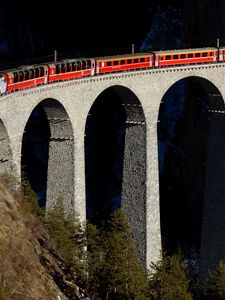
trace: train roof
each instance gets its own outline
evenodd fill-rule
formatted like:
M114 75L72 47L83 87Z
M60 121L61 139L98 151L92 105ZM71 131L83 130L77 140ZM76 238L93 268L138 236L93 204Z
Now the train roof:
M137 57L141 57L153 55L153 52L139 52L141 53L137 53L131 54L133 53L118 55L108 56L96 57L95 60L104 60L104 61L120 59L127 59Z
M205 48L198 48L182 49L166 50L155 51L153 52L157 55L173 54L188 53L199 52L203 52L214 51L218 49L215 47L207 47Z
M65 59L54 62L47 63L47 65L51 66L50 67L54 66L58 64L62 64L74 62L79 61L86 61L90 60L89 61L94 59L95 58L90 58L84 57L82 58L75 58Z
M43 64L26 65L21 66L10 69L4 70L0 70L1 75L3 73L11 73L25 70L30 69L43 67L47 67L47 64L43 63Z

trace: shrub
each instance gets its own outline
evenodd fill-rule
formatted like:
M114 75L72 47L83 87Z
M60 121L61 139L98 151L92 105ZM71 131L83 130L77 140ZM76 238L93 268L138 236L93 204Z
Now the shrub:
M111 215L104 228L98 230L94 227L89 228L88 243L88 265L90 273L89 282L89 291L91 291L91 297L96 296L100 299L118 299L125 300L131 299L146 300L147 282L144 269L138 262L138 259L136 249L128 223L122 210L119 210Z
M0 300L10 300L10 298L7 291L6 290L4 284L1 284L0 282Z
M185 268L183 264L183 256L179 250L175 255L169 256L163 255L162 259L156 264L151 264L151 271L149 275L149 291L150 299L155 300L175 300L173 299L180 300L192 300L192 296L189 290L190 281L187 276Z
M208 286L208 291L207 293L209 297L209 299L225 299L225 260L221 260L218 265L214 272L209 272L209 277L210 275Z
M52 209L48 211L46 219L46 226L48 230L51 239L54 243L56 247L63 257L68 265L72 268L78 273L81 274L84 272L85 264L85 249L84 232L78 217L76 217L72 214L65 214L61 199L60 198Z

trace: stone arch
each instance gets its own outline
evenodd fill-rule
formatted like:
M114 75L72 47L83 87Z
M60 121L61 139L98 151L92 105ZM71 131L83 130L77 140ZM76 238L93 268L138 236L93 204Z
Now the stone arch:
M73 211L74 203L74 135L72 126L68 114L62 104L57 100L48 98L43 100L34 108L27 121L23 136L21 164L33 188L39 194L39 201L42 206L46 206L47 209L52 206L57 199L63 199L65 211Z
M15 175L14 172L12 153L10 143L9 137L5 126L2 120L0 118L0 151L1 155L0 160L0 173L7 173L11 175Z
M218 188L224 190L220 194L225 192L225 184L221 181L225 181L225 168L221 166L221 160L225 152L225 113L224 101L218 88L211 82L205 78L194 76L184 78L173 84L163 97L159 112L158 135L160 183L160 198L161 232L164 245L168 246L169 240L174 238L174 242L172 248L179 247L189 255L192 250L197 248L201 266L206 266L206 260L203 256L208 256L216 257L210 250L210 255L205 253L211 248L209 243L207 248L206 245L210 239L212 243L212 238L218 242L218 239L211 228L219 227L213 205ZM171 115L171 111L167 114L169 107L174 113L177 107L178 110L177 119L172 130L168 121ZM165 131L162 130L168 128L173 131L170 142L166 141ZM219 185L215 180L212 184L213 177L216 173L224 179L220 179ZM170 166L170 172L166 174L167 171L162 170L166 163ZM166 106L168 101L172 101L174 106ZM222 206L217 208L217 214L222 208ZM225 243L221 247L224 253L225 247ZM182 104L178 108L178 103ZM220 203L219 198L217 203ZM169 222L164 221L169 219ZM174 172L171 171L173 167ZM209 231L211 235L209 238Z
M109 213L122 206L125 210L129 222L132 228L133 232L138 248L141 260L146 261L146 129L144 113L140 102L136 95L129 89L123 86L115 85L106 89L96 98L91 107L86 121L85 138L85 159L86 181L86 197L87 217L95 222L105 218L102 211Z

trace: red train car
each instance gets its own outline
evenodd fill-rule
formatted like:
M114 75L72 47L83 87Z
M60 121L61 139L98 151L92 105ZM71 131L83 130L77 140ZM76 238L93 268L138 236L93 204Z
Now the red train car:
M101 57L96 58L96 74L99 74L115 72L127 71L131 70L140 69L150 68L154 66L154 54L151 52L147 53L139 53L115 56Z
M47 65L36 65L32 66L26 66L11 70L1 72L1 77L2 75L5 79L6 83L6 92L18 91L21 90L29 88L48 83L48 69Z
M78 78L80 78L88 76L93 76L95 71L95 61L94 59L82 58L84 59L80 59L66 60L55 63L48 64L49 70L49 77L48 79L49 83L57 81L70 80Z
M213 47L211 48L205 48L187 49L160 51L154 52L155 54L155 67L171 66L175 65L192 64L203 63L216 62L218 59L218 49Z
M218 51L219 51L218 57L218 61L225 61L225 47L220 47Z
M221 61L225 61L225 47L216 48L212 47L210 48L180 49L178 50L169 50L153 52L147 52L104 57L92 58L84 58L64 60L58 62L29 66L25 66L15 69L0 72L0 95L9 92L21 90L38 86L39 85L60 81L77 79L85 77L116 72L122 72L134 70L143 69L162 67L166 67L178 65L183 65L205 63L211 63Z

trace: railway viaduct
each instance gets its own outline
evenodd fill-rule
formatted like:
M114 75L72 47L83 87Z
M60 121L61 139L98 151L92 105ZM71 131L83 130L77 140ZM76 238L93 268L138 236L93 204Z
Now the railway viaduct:
M225 210L215 209L221 202L225 203L225 165L224 161L225 149L225 130L223 124L225 91L225 64L216 64L198 65L111 74L71 81L56 83L14 93L0 97L0 171L5 172L10 172L21 178L21 169L22 145L25 132L25 127L34 109L40 104L45 112L49 123L50 133L47 179L47 207L51 206L55 199L60 196L63 200L65 209L78 213L82 219L86 219L85 166L85 151L86 127L92 106L98 97L111 89L119 98L126 115L126 127L124 148L122 188L122 205L126 212L138 245L140 256L147 266L159 258L161 249L160 210L158 157L157 128L159 121L159 110L163 97L170 87L185 78L194 77L204 89L208 96L210 105L210 122L205 197L204 202L202 226L201 266L203 274L208 266L214 266L220 258L224 257L225 251L225 244L220 235L225 232ZM103 100L107 103L107 92Z

